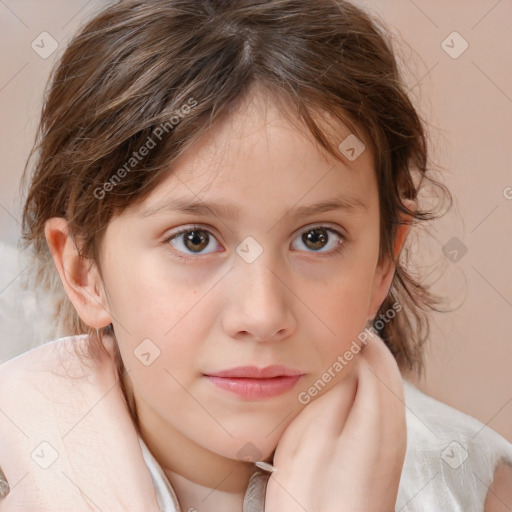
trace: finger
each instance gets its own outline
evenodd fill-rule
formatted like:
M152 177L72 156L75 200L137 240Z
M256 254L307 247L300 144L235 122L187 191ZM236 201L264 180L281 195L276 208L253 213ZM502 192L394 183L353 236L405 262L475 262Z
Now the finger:
M297 452L299 447L304 447L306 443L311 449L323 450L330 441L336 441L342 429L353 403L356 387L356 377L341 381L324 392L307 405L293 420L287 428L280 440L278 447L279 451L291 455L294 459L298 456ZM274 462L278 461L280 455L276 452Z
M325 448L326 442L337 440L342 432L350 410L353 405L357 387L358 361L363 358L362 351L348 364L352 365L351 372L337 383L324 391L301 411L288 427L279 444L281 451L297 458L297 448L307 443L311 447L315 445L320 450ZM392 356L379 338L374 339L370 337L371 346L365 347L365 358L374 366L378 366L378 360L388 356L393 360ZM387 360L387 365L394 364ZM376 344L381 343L382 347Z
M360 468L362 478L367 472L368 466L386 458L392 463L395 471L401 468L405 455L406 439L405 407L403 399L403 385L400 373L393 357L380 338L376 337L364 348L366 352L360 366L356 398L342 434L338 448L341 454L355 444L360 444L361 448L358 452L355 468Z
M363 358L368 364L369 371L373 373L374 378L378 381L379 397L381 410L386 412L386 418L394 418L396 421L383 421L382 435L391 441L388 435L400 436L400 439L396 439L397 442L401 441L405 446L406 438L405 403L403 379L395 359L388 348L380 337L372 335L370 343L365 348L363 354Z
M361 352L362 358L368 362L378 377L395 393L401 398L404 399L402 377L396 361L391 352L382 339L378 336L369 332L368 341Z

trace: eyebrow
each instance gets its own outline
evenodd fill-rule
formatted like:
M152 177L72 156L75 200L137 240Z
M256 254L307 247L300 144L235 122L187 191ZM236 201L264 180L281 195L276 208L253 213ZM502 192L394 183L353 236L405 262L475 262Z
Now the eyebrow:
M242 208L234 205L212 202L208 203L194 198L182 198L168 199L154 206L143 210L137 216L144 218L161 213L182 213L199 216L201 215L208 216L208 215L231 220L238 219ZM357 214L367 210L367 206L358 197L352 196L345 196L328 199L324 201L309 205L292 207L287 212L284 216L295 218L298 217L305 217L334 210L343 210L350 214Z

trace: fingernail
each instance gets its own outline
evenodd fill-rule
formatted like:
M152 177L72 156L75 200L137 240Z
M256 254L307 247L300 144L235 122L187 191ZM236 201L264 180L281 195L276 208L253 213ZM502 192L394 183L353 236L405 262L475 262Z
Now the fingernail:
M255 463L256 466L268 472L272 473L277 470L271 464L261 461L259 461Z

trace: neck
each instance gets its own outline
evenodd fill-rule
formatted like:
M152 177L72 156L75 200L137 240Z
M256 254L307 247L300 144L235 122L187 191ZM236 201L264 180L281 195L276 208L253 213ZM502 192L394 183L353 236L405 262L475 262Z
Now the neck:
M165 473L169 480L179 500L182 512L217 512L220 510L228 512L241 512L243 508L243 502L245 493L245 489L241 492L236 492L224 491L214 487L201 485L194 481L187 479L180 474L166 469ZM222 480L219 482L221 486L226 482Z
M217 512L221 509L225 512L238 512L242 510L244 496L247 489L249 480L254 471L254 464L225 457L208 450L168 424L141 400L137 399L127 373L123 372L121 380L127 402L140 435L168 478L178 498L182 512Z

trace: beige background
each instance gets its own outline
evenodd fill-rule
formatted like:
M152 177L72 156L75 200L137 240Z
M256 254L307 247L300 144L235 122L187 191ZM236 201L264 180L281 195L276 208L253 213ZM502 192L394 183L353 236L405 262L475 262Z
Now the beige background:
M443 177L456 199L455 207L443 220L416 234L415 245L426 283L436 281L435 290L446 295L456 312L436 316L427 354L427 373L420 386L433 396L476 417L512 441L512 156L510 149L512 134L512 34L510 30L512 2L505 0L415 0L360 1L390 25L402 49L401 54L412 72L407 78L413 95L426 119L432 124L431 135L437 163L444 168ZM20 200L18 193L19 179L32 142L44 85L54 61L79 23L107 2L78 0L0 0L1 71L0 82L0 155L0 241L16 244L19 228ZM31 48L31 42L44 31L48 32L59 44L58 50L45 60ZM464 245L468 251L453 263L442 253L442 247L454 236L459 249ZM17 270L0 282L0 296L17 283ZM19 339L7 347L13 356L27 348ZM463 47L465 40L469 46L459 57L453 58ZM451 257L457 259L463 253L459 252Z

